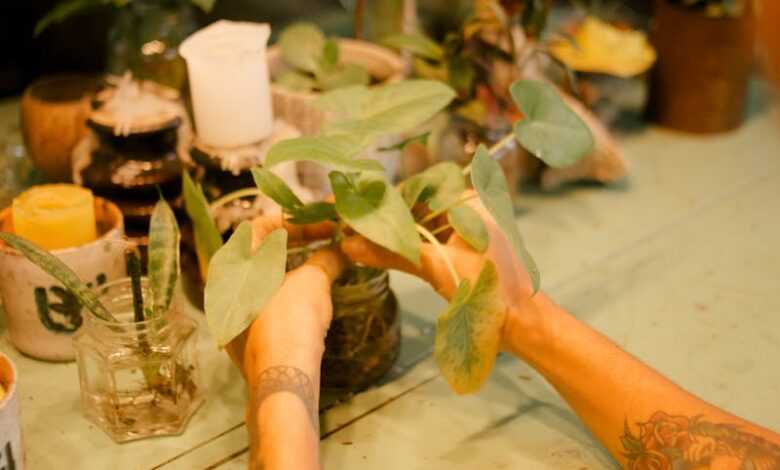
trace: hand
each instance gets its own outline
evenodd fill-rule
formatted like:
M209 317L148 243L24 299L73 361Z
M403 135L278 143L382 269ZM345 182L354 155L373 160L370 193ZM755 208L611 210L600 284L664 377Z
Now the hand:
M314 253L304 265L286 274L283 284L250 326L227 346L227 350L233 360L241 370L246 380L251 382L264 366L284 364L318 372L324 348L324 339L332 318L332 307L330 293L331 284L339 276L347 261L336 248L325 248ZM284 227L288 230L288 238L292 243L310 241L329 236L333 230L332 224L318 224L306 226L294 226L285 224L281 215L257 217L253 222L253 245L255 249L262 242L263 238L277 228Z
M525 268L514 252L511 245L479 199L475 197L466 202L481 215L489 234L490 240L488 248L484 253L475 252L467 242L451 230L442 234L444 241L444 249L451 260L458 275L462 278L467 278L473 283L478 277L485 260L491 260L495 263L508 313L503 330L504 346L512 349L509 339L524 327L524 318L520 313L528 308L533 289L530 278ZM380 268L400 270L419 277L429 283L440 295L450 300L457 288L444 260L434 246L429 243L423 243L421 253L421 265L417 267L406 259L379 246L360 236L352 236L345 239L342 244L342 251L354 262ZM440 217L428 227L431 231L446 222L446 218ZM476 194L472 191L466 191L465 198Z

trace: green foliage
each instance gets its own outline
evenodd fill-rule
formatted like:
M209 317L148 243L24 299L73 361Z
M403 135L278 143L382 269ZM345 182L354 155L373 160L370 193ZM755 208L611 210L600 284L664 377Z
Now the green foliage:
M448 210L447 214L448 218L448 222L459 236L465 240L474 250L481 253L487 250L489 243L489 234L485 225L479 214L471 207L464 203L462 203Z
M313 202L296 209L290 213L291 217L287 220L291 223L296 224L309 224L321 222L329 220L335 220L339 217L336 211L335 204L326 202Z
M420 240L417 234L414 219L399 192L385 181L380 174L371 173L353 174L349 175L332 171L329 175L336 201L336 211L345 222L357 232L372 241L390 250L403 256L418 266L420 259Z
M438 44L423 34L415 33L408 34L400 33L384 37L379 42L383 45L401 50L406 50L417 56L434 61L440 61L444 59L444 49Z
M257 167L252 169L253 179L260 190L267 196L273 200L278 204L287 212L291 212L303 206L303 202L299 199L281 178L267 169Z
M201 271L205 274L206 268L214 254L222 247L223 243L221 236L212 215L207 201L200 186L193 182L187 171L183 172L182 190L186 211L192 222L197 255L201 267Z
M172 301L180 269L179 256L180 231L174 213L165 200L161 198L155 206L150 222L149 234L148 263L147 269L152 293L152 315L160 314L168 310Z
M521 236L518 230L514 214L512 202L510 198L506 180L499 164L493 160L484 145L479 145L472 162L471 180L474 187L477 191L483 204L493 217L498 225L509 241L518 257L522 262L530 277L535 293L540 289L540 274L535 262L525 247Z
M491 372L499 349L501 334L505 316L505 307L499 289L499 281L495 266L491 261L486 261L473 288L467 278L462 281L447 309L438 319L434 352L436 362L452 389L459 394L473 393L479 389Z
M520 80L510 86L511 96L524 115L524 119L515 123L514 132L517 139L524 148L552 167L563 167L571 165L592 152L594 144L592 134L587 126L563 101L553 86L542 82L530 80Z
M375 160L361 159L356 158L365 147L350 135L321 135L319 136L309 136L285 140L277 143L269 151L266 157L265 163L268 168L284 162L295 161L310 161L340 171L383 171L382 165Z
M338 42L333 39L326 39L322 31L313 23L300 22L289 26L280 34L279 45L284 62L294 69L281 74L275 78L275 82L290 89L297 91L325 91L353 85L368 85L372 79L365 67L352 63L339 63L340 54Z
M205 307L207 323L219 346L224 346L246 329L280 287L285 275L287 234L283 229L278 229L267 236L253 255L252 250L252 230L250 222L242 222L228 241L214 256L209 266L208 282L205 291Z
M22 253L26 258L63 284L67 290L73 294L83 306L90 310L95 316L106 321L114 321L113 317L98 299L96 293L82 282L74 272L58 258L29 241L8 232L0 232L0 240Z
M430 209L435 212L443 210L454 204L461 196L465 188L465 184L461 168L453 162L441 162L408 179L403 183L402 192L404 199L409 207L413 207L416 203L427 203Z

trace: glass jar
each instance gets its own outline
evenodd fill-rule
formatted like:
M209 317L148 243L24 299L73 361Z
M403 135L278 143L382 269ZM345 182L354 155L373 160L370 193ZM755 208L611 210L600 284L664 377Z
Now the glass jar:
M172 308L150 320L139 322L134 321L132 289L130 279L124 278L101 287L99 294L101 302L115 318L116 322L102 320L88 313L84 325L73 337L79 372L83 413L118 443L152 436L175 435L183 431L189 419L203 401L203 390L200 383L197 356L197 324L176 308L175 301ZM141 284L145 301L151 297L146 278Z
M388 271L356 265L351 265L332 286L331 293L333 309L333 317L325 341L325 348L321 368L321 389L339 394L361 391L376 382L390 370L400 353L401 333L399 307L396 296L390 288ZM292 247L288 250L287 269L291 270L303 264L314 250L327 242L301 247Z
M345 392L355 392L363 389L377 381L389 371L399 355L401 335L398 302L389 285L388 271L356 266L349 268L345 276L332 286L333 319L327 334L321 372L322 388Z

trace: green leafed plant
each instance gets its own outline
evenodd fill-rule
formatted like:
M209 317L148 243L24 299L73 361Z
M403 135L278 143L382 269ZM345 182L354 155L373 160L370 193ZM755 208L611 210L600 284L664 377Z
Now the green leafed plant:
M341 51L337 40L326 38L323 33L315 24L300 22L289 26L280 34L279 43L283 60L290 68L274 78L275 82L289 89L297 91L326 91L353 85L367 85L371 83L371 78L367 70L360 65L340 60Z
M505 142L516 139L535 148L552 164L574 160L590 142L587 129L578 128L548 85L535 82L516 82L512 88L526 117L520 131L509 134L490 150L480 145L469 167L463 169L451 162L439 163L395 186L386 181L373 160L363 160L359 155L381 135L411 130L452 101L455 92L440 83L416 80L377 87L353 87L324 94L318 103L335 116L321 135L282 141L270 149L265 167L252 170L258 190L279 204L288 223L301 224L331 220L339 226L335 238L347 228L419 265L423 240L433 244L448 267L458 289L447 310L439 317L435 348L436 361L453 389L460 393L474 392L486 380L495 360L504 312L494 265L486 263L477 282L462 281L436 235L451 228L478 252L485 252L490 242L487 228L477 212L467 204L468 197L479 197L527 270L536 291L540 287L540 274L519 233L504 174L492 156ZM206 291L206 316L218 343L224 345L246 328L276 291L285 269L285 243L280 230L252 254L250 226L244 223L212 259ZM332 169L329 175L335 201L304 204L271 169L280 162L307 160ZM448 222L431 232L430 222L444 218ZM476 189L476 196L463 196L468 182ZM583 132L577 142L570 142L568 132Z
M48 27L53 24L62 22L74 15L82 13L90 9L101 6L110 5L119 8L125 7L134 0L64 0L59 3L37 22L34 32L36 36L40 34ZM217 0L190 0L192 4L198 7L206 13L210 12Z

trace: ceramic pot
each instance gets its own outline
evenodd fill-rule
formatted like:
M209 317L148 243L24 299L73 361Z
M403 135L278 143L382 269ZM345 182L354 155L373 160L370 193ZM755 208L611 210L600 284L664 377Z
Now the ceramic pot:
M16 367L7 355L0 352L0 383L6 393L0 401L0 468L6 469L25 470L25 458L21 433L22 426L20 412L20 406L17 388L18 377Z
M75 298L57 281L14 249L0 243L0 299L6 312L10 338L15 347L23 353L35 358L54 361L69 361L75 359L71 337L83 323L82 308ZM97 286L126 275L124 256L126 244L121 241L124 231L123 218L117 206L107 200L95 197L95 213L99 235L97 240L77 247L55 250L51 252L68 266L85 282ZM0 212L0 231L13 232L12 211L8 208Z
M280 48L276 45L268 49L267 56L269 72L272 82L271 88L274 116L282 119L295 126L305 135L317 134L326 114L311 104L318 97L320 93L294 91L273 83L274 78L287 69L287 65L283 61ZM343 38L338 40L340 51L340 57L366 68L370 75L380 83L397 81L403 78L405 70L404 60L396 53L386 48L364 41Z
M64 75L43 78L29 86L24 92L21 103L21 120L24 139L31 161L50 179L56 181L71 181L71 155L73 149L86 133L86 121L91 111L90 104L91 98L100 86L100 81L94 76Z
M668 0L656 0L654 17L651 29L651 40L658 53L658 59L653 72L651 91L651 112L655 120L664 126L694 133L713 133L727 131L736 128L743 122L747 93L747 87L753 63L753 35L752 16L748 10L741 17L709 17L698 11L671 4Z

